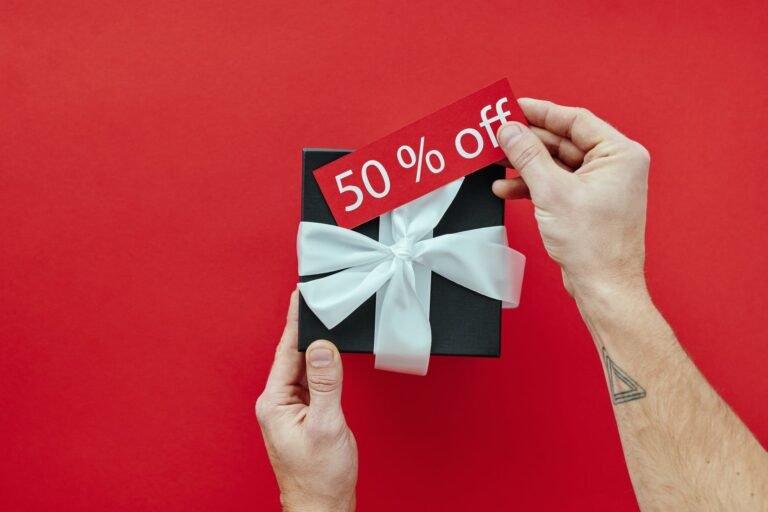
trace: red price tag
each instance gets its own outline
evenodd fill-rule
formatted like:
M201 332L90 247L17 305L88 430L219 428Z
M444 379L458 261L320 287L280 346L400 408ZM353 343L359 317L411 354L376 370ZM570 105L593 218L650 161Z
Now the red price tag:
M508 121L526 122L507 80L503 79L385 137L315 171L314 175L338 225L347 228L352 228L505 157L498 145L495 134L501 124Z

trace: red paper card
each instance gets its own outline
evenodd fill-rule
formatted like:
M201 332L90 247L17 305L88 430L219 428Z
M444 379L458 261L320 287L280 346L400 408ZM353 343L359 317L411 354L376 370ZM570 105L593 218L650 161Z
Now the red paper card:
M314 175L338 225L347 228L352 228L432 191L457 179L504 158L504 154L498 146L495 134L502 123L509 121L526 122L507 80L503 79L432 114L315 171Z

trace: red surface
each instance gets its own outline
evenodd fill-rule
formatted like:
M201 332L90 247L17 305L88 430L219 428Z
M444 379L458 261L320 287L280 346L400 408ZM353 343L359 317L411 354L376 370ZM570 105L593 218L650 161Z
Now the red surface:
M705 374L765 444L768 439L767 323L768 279L766 144L768 21L764 3L650 2L385 2L362 9L360 3L213 1L52 2L3 0L0 4L0 506L4 510L276 510L277 493L251 407L265 380L296 273L294 238L299 215L301 146L357 148L505 75L518 93L587 106L648 146L653 156L648 235L648 274L654 297ZM521 308L506 313L501 360L434 358L426 379L375 371L371 356L347 356L344 406L361 449L360 510L634 510L636 505L623 461L599 359L553 264L544 255L529 202L509 206L510 243L529 257Z
M363 223L481 168L506 158L495 139L495 133L505 121L527 122L506 79L501 79L418 120L313 172L337 225L351 229Z

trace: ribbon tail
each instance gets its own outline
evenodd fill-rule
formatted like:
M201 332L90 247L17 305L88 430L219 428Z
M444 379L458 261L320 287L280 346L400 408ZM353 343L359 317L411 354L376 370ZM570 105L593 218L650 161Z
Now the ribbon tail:
M444 235L420 242L415 246L414 259L444 277L478 293L502 301L505 307L517 307L519 303L525 263L524 255L508 247L505 228L500 225Z
M375 360L375 368L424 376L427 372L431 349L431 329L427 312L419 300L414 287L413 270L411 265L395 259L394 264L399 267L395 269L388 283L380 290L381 298L381 311L376 320L374 346Z

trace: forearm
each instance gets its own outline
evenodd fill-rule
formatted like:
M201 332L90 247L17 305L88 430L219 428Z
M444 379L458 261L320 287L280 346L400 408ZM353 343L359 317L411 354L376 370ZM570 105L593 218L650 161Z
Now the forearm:
M624 287L605 287L579 291L575 295L580 310L591 332L603 362L628 468L642 510L766 510L768 499L768 456L746 427L709 385L679 344L672 330L652 303L644 284L638 282Z

